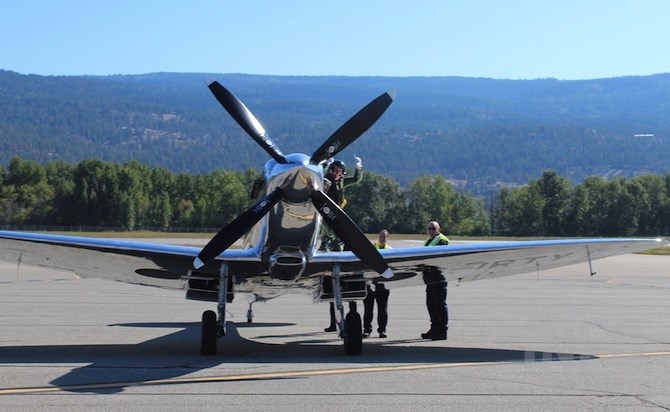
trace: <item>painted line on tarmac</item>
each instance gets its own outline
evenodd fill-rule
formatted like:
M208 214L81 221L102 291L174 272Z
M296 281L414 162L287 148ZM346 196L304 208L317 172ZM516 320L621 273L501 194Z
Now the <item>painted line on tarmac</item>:
M584 355L556 357L546 357L526 356L525 360L519 361L469 362L406 365L365 367L357 368L328 369L301 371L277 372L220 376L162 379L142 381L134 381L73 385L34 387L0 389L0 395L11 395L49 393L64 391L89 391L118 388L200 383L263 380L281 379L320 376L397 371L407 371L475 366L486 366L515 363L595 359L611 359L637 357L670 356L670 350L661 352L646 352L596 355ZM527 352L533 354L538 352Z

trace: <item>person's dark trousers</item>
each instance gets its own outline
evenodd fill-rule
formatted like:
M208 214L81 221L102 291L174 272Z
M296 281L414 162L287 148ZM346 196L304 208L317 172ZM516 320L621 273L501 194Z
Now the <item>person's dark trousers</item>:
M446 299L447 299L447 280L427 284L426 289L426 305L428 309L431 325L429 333L437 336L442 335L446 335L448 327L448 308Z
M389 290L385 288L383 284L376 285L375 298L377 304L378 318L378 331L381 335L381 333L385 333L388 320L388 308Z
M329 311L330 315L330 326L324 329L327 332L332 332L336 331L336 330L335 307L333 302L330 302L329 307L330 307Z
M371 334L372 330L373 309L375 300L375 293L368 284L366 287L366 296L363 301L364 307L364 318L363 316L364 324L364 330L363 330L365 334Z

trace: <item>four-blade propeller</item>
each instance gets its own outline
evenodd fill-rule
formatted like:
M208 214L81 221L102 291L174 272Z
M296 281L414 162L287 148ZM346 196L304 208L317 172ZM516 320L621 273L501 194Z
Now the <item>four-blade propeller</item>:
M310 195L311 200L328 225L332 228L335 233L362 262L386 278L390 278L393 274L387 263L359 228L341 208L322 191L314 190ZM372 126L381 116L394 100L395 93L391 91L379 96L348 120L319 147L310 158L310 163L317 165L334 156L353 142ZM285 196L281 186L277 188L253 206L241 214L220 231L203 249L193 263L196 270L213 260L247 232ZM290 163L274 143L268 138L262 125L245 105L223 86L214 80L208 87L223 107L248 134L276 161L281 164Z
M326 140L322 146L317 149L311 157L311 163L318 164L328 159L333 157L353 142L372 126L381 116L390 105L395 97L395 93L393 90L381 95L370 103L351 118Z

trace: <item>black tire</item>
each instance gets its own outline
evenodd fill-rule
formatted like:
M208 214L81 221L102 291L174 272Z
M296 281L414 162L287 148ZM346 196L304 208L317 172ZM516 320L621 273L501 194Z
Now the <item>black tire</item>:
M345 318L344 342L345 354L355 356L362 354L362 344L363 340L361 316L358 312L350 311Z
M202 318L201 341L201 355L210 356L217 354L217 314L213 311L209 310L204 312L203 313Z

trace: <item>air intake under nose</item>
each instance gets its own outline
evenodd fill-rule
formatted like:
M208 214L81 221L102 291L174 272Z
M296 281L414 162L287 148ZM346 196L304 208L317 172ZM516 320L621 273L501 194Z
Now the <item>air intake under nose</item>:
M289 247L280 247L277 252L269 257L269 274L272 278L284 280L294 280L300 277L304 271L307 263L307 260L303 252L299 248Z

